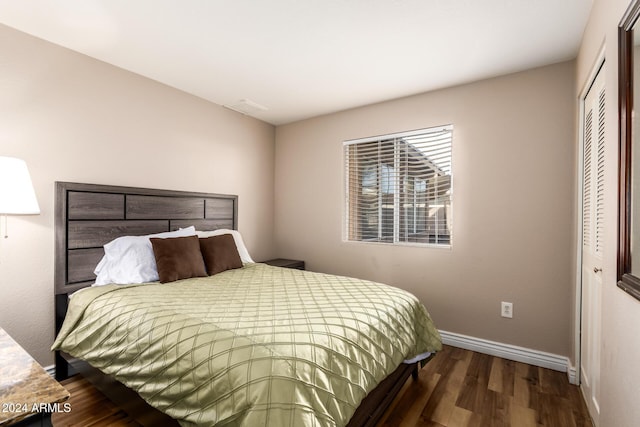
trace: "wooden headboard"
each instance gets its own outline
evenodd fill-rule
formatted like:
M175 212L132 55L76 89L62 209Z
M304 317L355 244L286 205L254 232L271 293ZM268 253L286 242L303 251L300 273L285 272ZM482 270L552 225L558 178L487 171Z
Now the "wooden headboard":
M63 182L56 182L55 217L55 295L69 293L92 284L95 280L94 269L104 254L103 245L116 238L126 235L141 235L171 231L194 225L197 230L213 230L223 228L236 229L238 196L202 193Z

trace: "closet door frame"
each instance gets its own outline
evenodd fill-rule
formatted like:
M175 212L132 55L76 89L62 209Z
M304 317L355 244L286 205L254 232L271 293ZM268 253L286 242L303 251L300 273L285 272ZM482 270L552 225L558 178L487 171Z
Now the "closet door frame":
M582 305L583 297L582 281L583 269L583 229L584 211L583 207L584 197L584 142L585 134L583 125L585 121L585 99L589 91L594 83L599 71L604 67L605 59L605 46L602 47L588 77L578 97L579 110L578 142L577 147L578 165L577 169L578 175L577 219L576 264L575 269L576 273L574 325L574 366L570 367L568 375L570 383L580 386L580 375L582 367L582 356L581 352L582 340L582 313L583 309Z

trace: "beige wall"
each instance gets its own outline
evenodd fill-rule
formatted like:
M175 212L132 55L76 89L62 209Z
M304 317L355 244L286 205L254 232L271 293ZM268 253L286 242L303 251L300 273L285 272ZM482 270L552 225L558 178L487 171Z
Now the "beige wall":
M572 357L574 256L575 242L575 102L574 61L315 118L276 128L276 171L275 232L278 255L306 260L310 269L365 278L392 284L413 292L427 305L439 329ZM404 247L342 242L344 167L341 143L346 140L446 124L454 124L453 161L453 244L451 249ZM500 301L514 302L514 319L500 318Z
M273 231L274 127L252 119L150 80L37 39L0 25L0 154L23 158L29 166L42 213L38 216L8 218L9 238L0 240L0 325L45 366L54 362L49 348L53 340L54 181L68 181L235 194L239 195L239 226L251 254L258 261L272 256Z
M605 220L606 229L603 260L602 311L602 330L599 403L600 407L599 426L640 426L640 407L637 403L637 398L640 393L640 370L637 365L640 358L640 335L637 330L640 323L640 303L616 287L618 172L618 58L617 29L630 0L594 0L592 11L577 61L577 91L584 91L595 64L603 51L606 63L606 136L605 159L606 164L605 191Z

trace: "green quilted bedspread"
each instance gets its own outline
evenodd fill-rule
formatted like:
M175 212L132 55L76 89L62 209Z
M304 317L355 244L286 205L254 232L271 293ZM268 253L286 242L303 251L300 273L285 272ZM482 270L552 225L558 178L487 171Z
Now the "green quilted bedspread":
M121 286L112 285L82 289L71 298L67 317L53 347L85 360L138 392L148 403L176 419L184 426L345 426L362 399L403 361L425 352L434 352L441 348L440 338L424 306L411 294L393 287L363 280L250 263L241 269L227 271L211 277L184 280L171 283Z

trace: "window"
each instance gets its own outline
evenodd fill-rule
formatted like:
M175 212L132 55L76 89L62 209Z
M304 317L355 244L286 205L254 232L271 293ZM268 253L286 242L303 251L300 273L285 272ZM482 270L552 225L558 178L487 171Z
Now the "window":
M451 245L451 202L452 198L451 155L453 126L441 127L344 142L346 188L345 240L399 244L404 243L420 244Z

